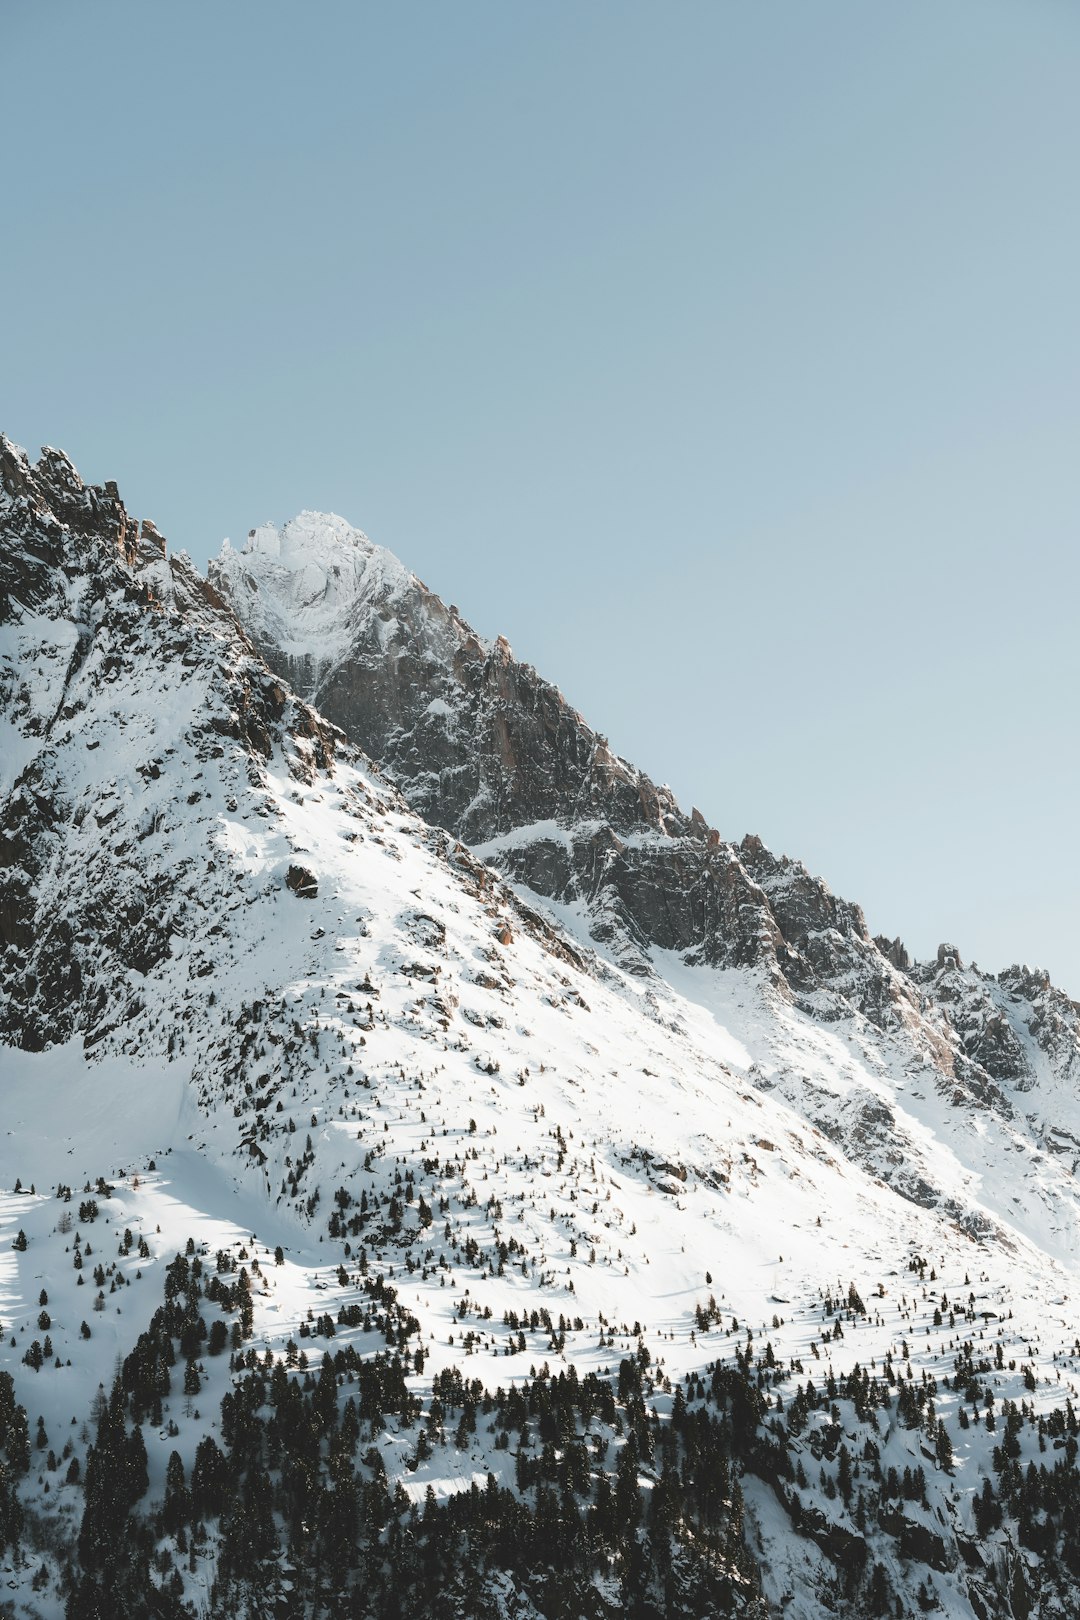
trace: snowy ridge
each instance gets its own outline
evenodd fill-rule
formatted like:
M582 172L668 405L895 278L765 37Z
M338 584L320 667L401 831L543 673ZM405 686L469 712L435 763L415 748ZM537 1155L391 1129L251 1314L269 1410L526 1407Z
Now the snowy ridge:
M229 603L264 656L299 692L347 730L406 790L410 801L423 815L475 844L518 823L522 808L564 810L565 782L553 780L542 752L552 742L566 750L577 816L603 809L627 826L642 816L662 828L672 797L614 754L554 687L515 661L505 637L487 641L395 558L337 519L306 514L281 530L254 530L242 552L227 545L209 567L209 582ZM529 736L516 736L506 722L524 705L530 713ZM528 753L536 754L537 770L530 771Z

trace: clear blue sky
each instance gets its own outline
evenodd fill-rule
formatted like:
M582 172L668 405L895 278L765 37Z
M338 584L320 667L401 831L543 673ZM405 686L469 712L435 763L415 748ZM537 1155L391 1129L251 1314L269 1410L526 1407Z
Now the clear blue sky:
M6 0L2 11L4 169L0 426L22 443L63 445L89 479L117 478L128 504L203 563L224 537L307 506L338 511L391 548L486 633L504 632L624 752L734 837L754 829L864 905L870 924L925 954L947 937L987 967L1039 961L1080 997L1076 604L1080 570L1080 8L1069 0L828 0L398 4L91 4Z

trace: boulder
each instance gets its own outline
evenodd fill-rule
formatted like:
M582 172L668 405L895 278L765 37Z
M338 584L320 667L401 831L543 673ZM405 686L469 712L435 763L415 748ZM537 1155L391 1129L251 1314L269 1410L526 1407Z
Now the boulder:
M307 868L297 864L291 864L286 875L286 885L298 898L315 898L318 893L318 882L314 874Z

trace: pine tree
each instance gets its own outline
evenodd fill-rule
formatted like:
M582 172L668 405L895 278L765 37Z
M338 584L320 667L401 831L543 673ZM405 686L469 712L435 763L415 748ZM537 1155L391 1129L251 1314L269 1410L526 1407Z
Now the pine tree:
M187 1487L183 1463L179 1453L174 1450L170 1455L167 1466L162 1521L166 1530L174 1535L190 1517L191 1501Z

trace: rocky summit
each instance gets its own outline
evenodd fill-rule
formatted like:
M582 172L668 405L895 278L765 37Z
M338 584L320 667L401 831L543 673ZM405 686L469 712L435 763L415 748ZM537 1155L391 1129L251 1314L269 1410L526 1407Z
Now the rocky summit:
M977 970L952 943L918 963L800 865L749 836L734 844L609 748L557 690L341 519L308 513L223 550L205 578L108 485L87 485L58 450L32 459L0 438L0 1610L20 1617L433 1616L613 1620L617 1617L1076 1616L1080 1562L1079 1009L1037 969Z

